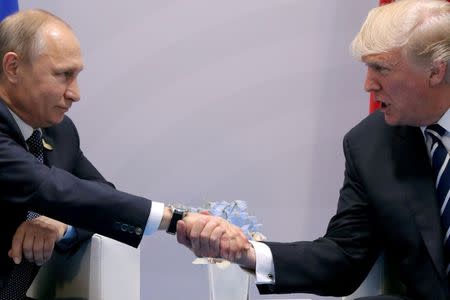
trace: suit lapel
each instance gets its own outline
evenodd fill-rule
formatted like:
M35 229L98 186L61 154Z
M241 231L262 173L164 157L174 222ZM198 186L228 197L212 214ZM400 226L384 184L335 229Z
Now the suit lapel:
M443 279L447 278L444 266L443 241L442 228L440 222L440 214L434 186L432 172L427 149L425 145L423 136L419 128L407 127L400 127L398 133L399 143L394 143L398 148L393 150L396 152L395 156L398 163L398 171L405 180L406 201L410 206L413 215L424 242L438 272Z
M26 149L28 149L24 138L16 122L7 107L3 100L0 97L0 132L7 134L14 140ZM51 166L53 163L54 158L53 151L54 147L55 148L53 139L46 133L46 129L42 129L42 137L44 142L44 164ZM46 148L45 144L49 145Z
M25 148L27 148L26 143L18 126L3 100L0 97L0 131L8 135L14 140L18 143Z

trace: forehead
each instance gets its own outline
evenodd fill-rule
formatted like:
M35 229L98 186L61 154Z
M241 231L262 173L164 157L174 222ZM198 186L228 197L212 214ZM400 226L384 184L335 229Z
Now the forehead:
M403 60L403 57L401 51L397 50L391 50L391 51L383 53L366 55L362 57L362 61L366 64L370 65L375 64L384 64L395 65L399 63L399 62Z
M40 52L40 56L48 59L57 67L77 69L81 70L83 66L82 56L80 46L78 40L71 30L64 25L57 24L46 26L41 33L42 39L42 48Z

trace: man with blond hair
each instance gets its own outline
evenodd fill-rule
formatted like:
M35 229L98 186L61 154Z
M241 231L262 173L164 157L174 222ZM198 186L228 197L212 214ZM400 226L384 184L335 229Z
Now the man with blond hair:
M144 233L150 234L159 229L175 234L177 221L183 219L193 234L205 226L213 232L215 242L208 244L212 253L231 258L249 248L247 239L238 228L217 217L192 213L187 214L181 207L177 208L119 191L106 181L84 155L80 148L79 138L75 125L65 114L73 104L80 100L80 92L77 81L78 75L83 70L83 61L78 40L68 25L56 16L41 10L20 11L0 22L0 56L2 64L0 70L0 212L0 300L18 300L26 298L25 294L33 279L39 266L49 259L55 246L66 250L90 236L86 230L99 233L135 247L139 245Z
M256 243L237 263L246 268L256 270L258 288L261 293L310 293L333 296L349 295L360 285L382 252L402 284L397 296L381 295L365 299L401 299L442 300L449 299L450 225L450 165L449 160L450 132L450 3L442 0L405 0L372 9L351 47L353 54L368 66L364 89L375 95L382 108L362 121L345 135L343 144L346 161L344 183L341 190L336 214L331 220L324 236L311 242L275 243ZM188 246L192 240L181 224L180 241ZM196 249L196 255L203 256L203 249Z

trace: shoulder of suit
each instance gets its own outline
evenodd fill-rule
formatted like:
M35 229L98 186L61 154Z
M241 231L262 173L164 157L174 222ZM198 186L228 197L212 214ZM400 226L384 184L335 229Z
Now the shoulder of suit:
M385 122L383 112L377 111L367 116L367 117L362 120L355 126L346 134L346 138L350 138L371 136L373 137L379 135L385 135L398 129L398 126L390 126Z

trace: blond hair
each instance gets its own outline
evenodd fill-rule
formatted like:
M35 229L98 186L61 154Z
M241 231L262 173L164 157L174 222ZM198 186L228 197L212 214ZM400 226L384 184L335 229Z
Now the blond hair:
M412 59L416 63L449 62L450 58L450 3L444 0L398 0L393 3L375 8L370 11L361 29L354 39L351 45L352 55L359 59L367 55L385 53L394 49L401 49L407 57ZM449 76L450 72L447 72L447 81L449 81Z

